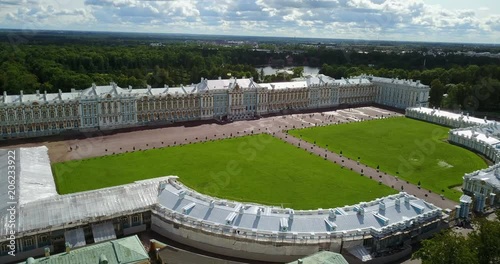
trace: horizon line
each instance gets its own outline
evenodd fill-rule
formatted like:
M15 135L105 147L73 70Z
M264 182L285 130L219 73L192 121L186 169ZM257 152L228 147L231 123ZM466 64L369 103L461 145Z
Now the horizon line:
M395 40L381 39L377 40L373 39L347 38L328 38L314 37L280 36L251 35L240 35L218 34L190 33L162 32L144 32L122 31L93 30L69 29L34 29L12 28L6 28L0 27L0 32L5 31L14 31L45 32L82 32L99 33L132 34L143 35L147 34L164 35L208 36L221 37L253 38L287 39L298 40L326 40L330 41L373 42L393 42L400 43L423 44L441 44L464 45L472 45L495 46L500 46L500 43L476 42L478 43L470 42L443 42L433 41L411 40Z

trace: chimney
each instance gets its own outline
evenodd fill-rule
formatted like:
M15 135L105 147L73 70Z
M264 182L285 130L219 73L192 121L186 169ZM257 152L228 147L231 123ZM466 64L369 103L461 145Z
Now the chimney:
M75 93L76 91L76 89L75 88L71 88L71 93Z
M382 201L380 201L379 204L379 210L384 211L385 211L386 207L384 202Z
M44 99L46 102L47 98L47 92L48 91L44 90Z
M96 84L94 83L92 83L92 88L95 89L96 88Z
M49 258L47 257L50 257L50 250L47 246L45 249L44 247L45 257Z
M365 211L366 210L362 207L359 207L358 214L362 216L364 215Z
M329 212L329 218L333 220L337 219L336 218L336 214L334 209L330 209Z
M68 242L66 242L65 245L65 251L66 253L70 253L71 247L70 243Z
M101 254L99 258L99 264L108 264L108 261L105 255L103 254Z
M36 94L38 98L40 95L39 90L36 90Z
M7 92L5 91L3 91L3 102L5 103L6 102Z
M20 90L20 97L19 97L21 104L23 102L22 98L23 100L23 90Z

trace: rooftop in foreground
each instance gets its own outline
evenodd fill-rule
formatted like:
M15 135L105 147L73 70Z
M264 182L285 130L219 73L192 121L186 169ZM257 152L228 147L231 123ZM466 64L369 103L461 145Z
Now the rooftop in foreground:
M68 264L99 263L116 264L149 263L149 257L137 235L132 236L101 243L90 245L82 248L72 249L67 253L66 252L35 259L31 258L24 262L20 262L19 264L31 263L32 264Z
M402 192L398 194L385 197L369 202L363 202L357 205L338 208L311 210L300 210L286 209L253 204L247 204L217 199L203 195L189 189L178 182L173 177L161 184L156 210L163 212L170 212L174 215L195 221L223 226L229 226L242 232L258 232L270 234L281 232L289 232L298 234L319 235L328 233L341 235L350 234L354 235L369 234L376 236L383 236L388 233L402 229L417 223L441 217L443 211L432 204Z

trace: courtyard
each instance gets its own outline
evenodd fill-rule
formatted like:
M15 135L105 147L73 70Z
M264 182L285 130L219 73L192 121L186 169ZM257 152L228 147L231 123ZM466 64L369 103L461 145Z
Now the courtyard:
M347 169L294 146L265 133L248 136L194 143L118 154L53 164L52 168L59 194L63 194L96 189L128 183L139 180L162 176L177 175L182 183L193 189L202 193L226 199L301 209L329 208L371 200L398 192Z

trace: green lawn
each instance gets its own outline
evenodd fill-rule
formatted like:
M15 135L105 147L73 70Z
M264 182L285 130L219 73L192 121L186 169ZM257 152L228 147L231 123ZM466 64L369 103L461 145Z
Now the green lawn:
M367 201L395 193L392 189L339 166L286 143L266 134L224 140L136 152L54 164L52 168L59 193L63 194L95 189L129 183L137 180L170 175L178 175L182 183L202 193L228 199L289 207L297 209L310 209L334 207L353 204L363 201Z
M380 165L380 170L397 176L415 184L421 183L422 187L440 193L451 199L457 200L462 193L452 188L461 184L463 174L487 167L486 162L476 154L460 147L447 143L448 128L429 123L402 117L375 120L345 124L310 128L289 131L289 134L327 148L332 151L354 159L361 158L361 162L375 168Z

